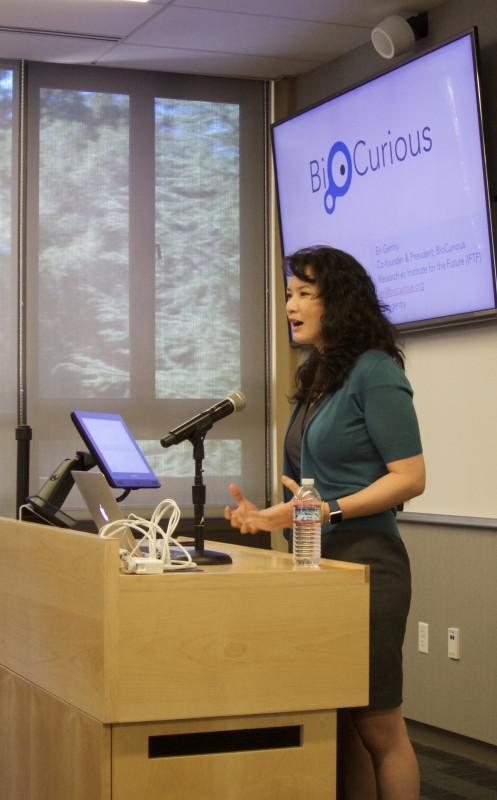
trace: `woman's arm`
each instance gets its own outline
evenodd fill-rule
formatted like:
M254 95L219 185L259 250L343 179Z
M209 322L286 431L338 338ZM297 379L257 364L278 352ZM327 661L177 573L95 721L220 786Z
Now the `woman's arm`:
M340 498L327 498L337 500L342 512L342 519L347 519L375 514L393 508L406 501L421 494L425 487L425 467L423 454L385 464L389 472L367 487L356 493ZM325 503L324 516L326 520L329 513L328 503Z
M385 466L389 472L367 487L354 494L339 498L327 498L337 500L344 520L355 517L368 516L390 509L422 493L425 485L425 468L423 454L389 463ZM232 510L228 505L225 510L225 518L242 533L256 533L260 530L273 531L282 528L291 528L293 523L293 501L281 503L266 509L259 510L254 504L244 498L239 489L232 483L230 490L238 507ZM298 483L284 475L281 482L294 493L298 490ZM329 506L325 501L324 516L325 520L329 514Z

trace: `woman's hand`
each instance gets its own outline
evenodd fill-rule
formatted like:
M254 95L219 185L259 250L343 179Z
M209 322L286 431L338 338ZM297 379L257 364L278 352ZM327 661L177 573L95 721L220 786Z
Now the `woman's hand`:
M252 503L244 498L237 486L233 484L229 488L238 507L232 510L228 505L225 509L225 518L230 521L232 526L239 529L242 534L249 533L254 534L261 530L266 531L272 531L293 526L293 501L278 504L269 508L260 510ZM294 493L298 490L298 483L283 475L282 481L287 488Z
M259 512L257 506L245 499L236 485L230 484L229 488L238 507L233 511L229 505L225 507L225 518L231 522L232 527L239 528L241 533L256 533L257 529L255 525L255 519L252 523L252 519L256 517Z

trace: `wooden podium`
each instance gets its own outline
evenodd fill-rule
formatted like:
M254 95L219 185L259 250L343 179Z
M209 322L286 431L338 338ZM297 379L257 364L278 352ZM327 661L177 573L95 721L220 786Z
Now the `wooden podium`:
M318 571L295 571L287 554L230 545L216 545L234 559L232 565L203 567L203 571L149 575L121 575L119 569L118 542L83 533L0 518L0 797L4 800L212 800L286 800L334 798L336 766L336 708L365 705L368 701L368 636L369 568L325 560Z

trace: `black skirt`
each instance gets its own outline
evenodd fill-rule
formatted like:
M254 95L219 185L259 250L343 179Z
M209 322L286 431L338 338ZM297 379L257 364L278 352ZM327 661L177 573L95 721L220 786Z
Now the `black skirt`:
M402 705L402 649L411 598L411 579L409 559L402 540L390 533L342 529L322 535L322 557L370 566L370 684L368 709L393 708Z

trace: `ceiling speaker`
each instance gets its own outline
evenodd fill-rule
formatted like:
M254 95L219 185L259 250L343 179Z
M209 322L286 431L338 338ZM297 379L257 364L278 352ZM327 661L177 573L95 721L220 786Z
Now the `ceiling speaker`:
M378 53L384 58L389 59L406 53L413 49L416 40L428 34L427 13L420 14L412 16L407 19L398 14L389 16L373 29L371 36L372 43Z

